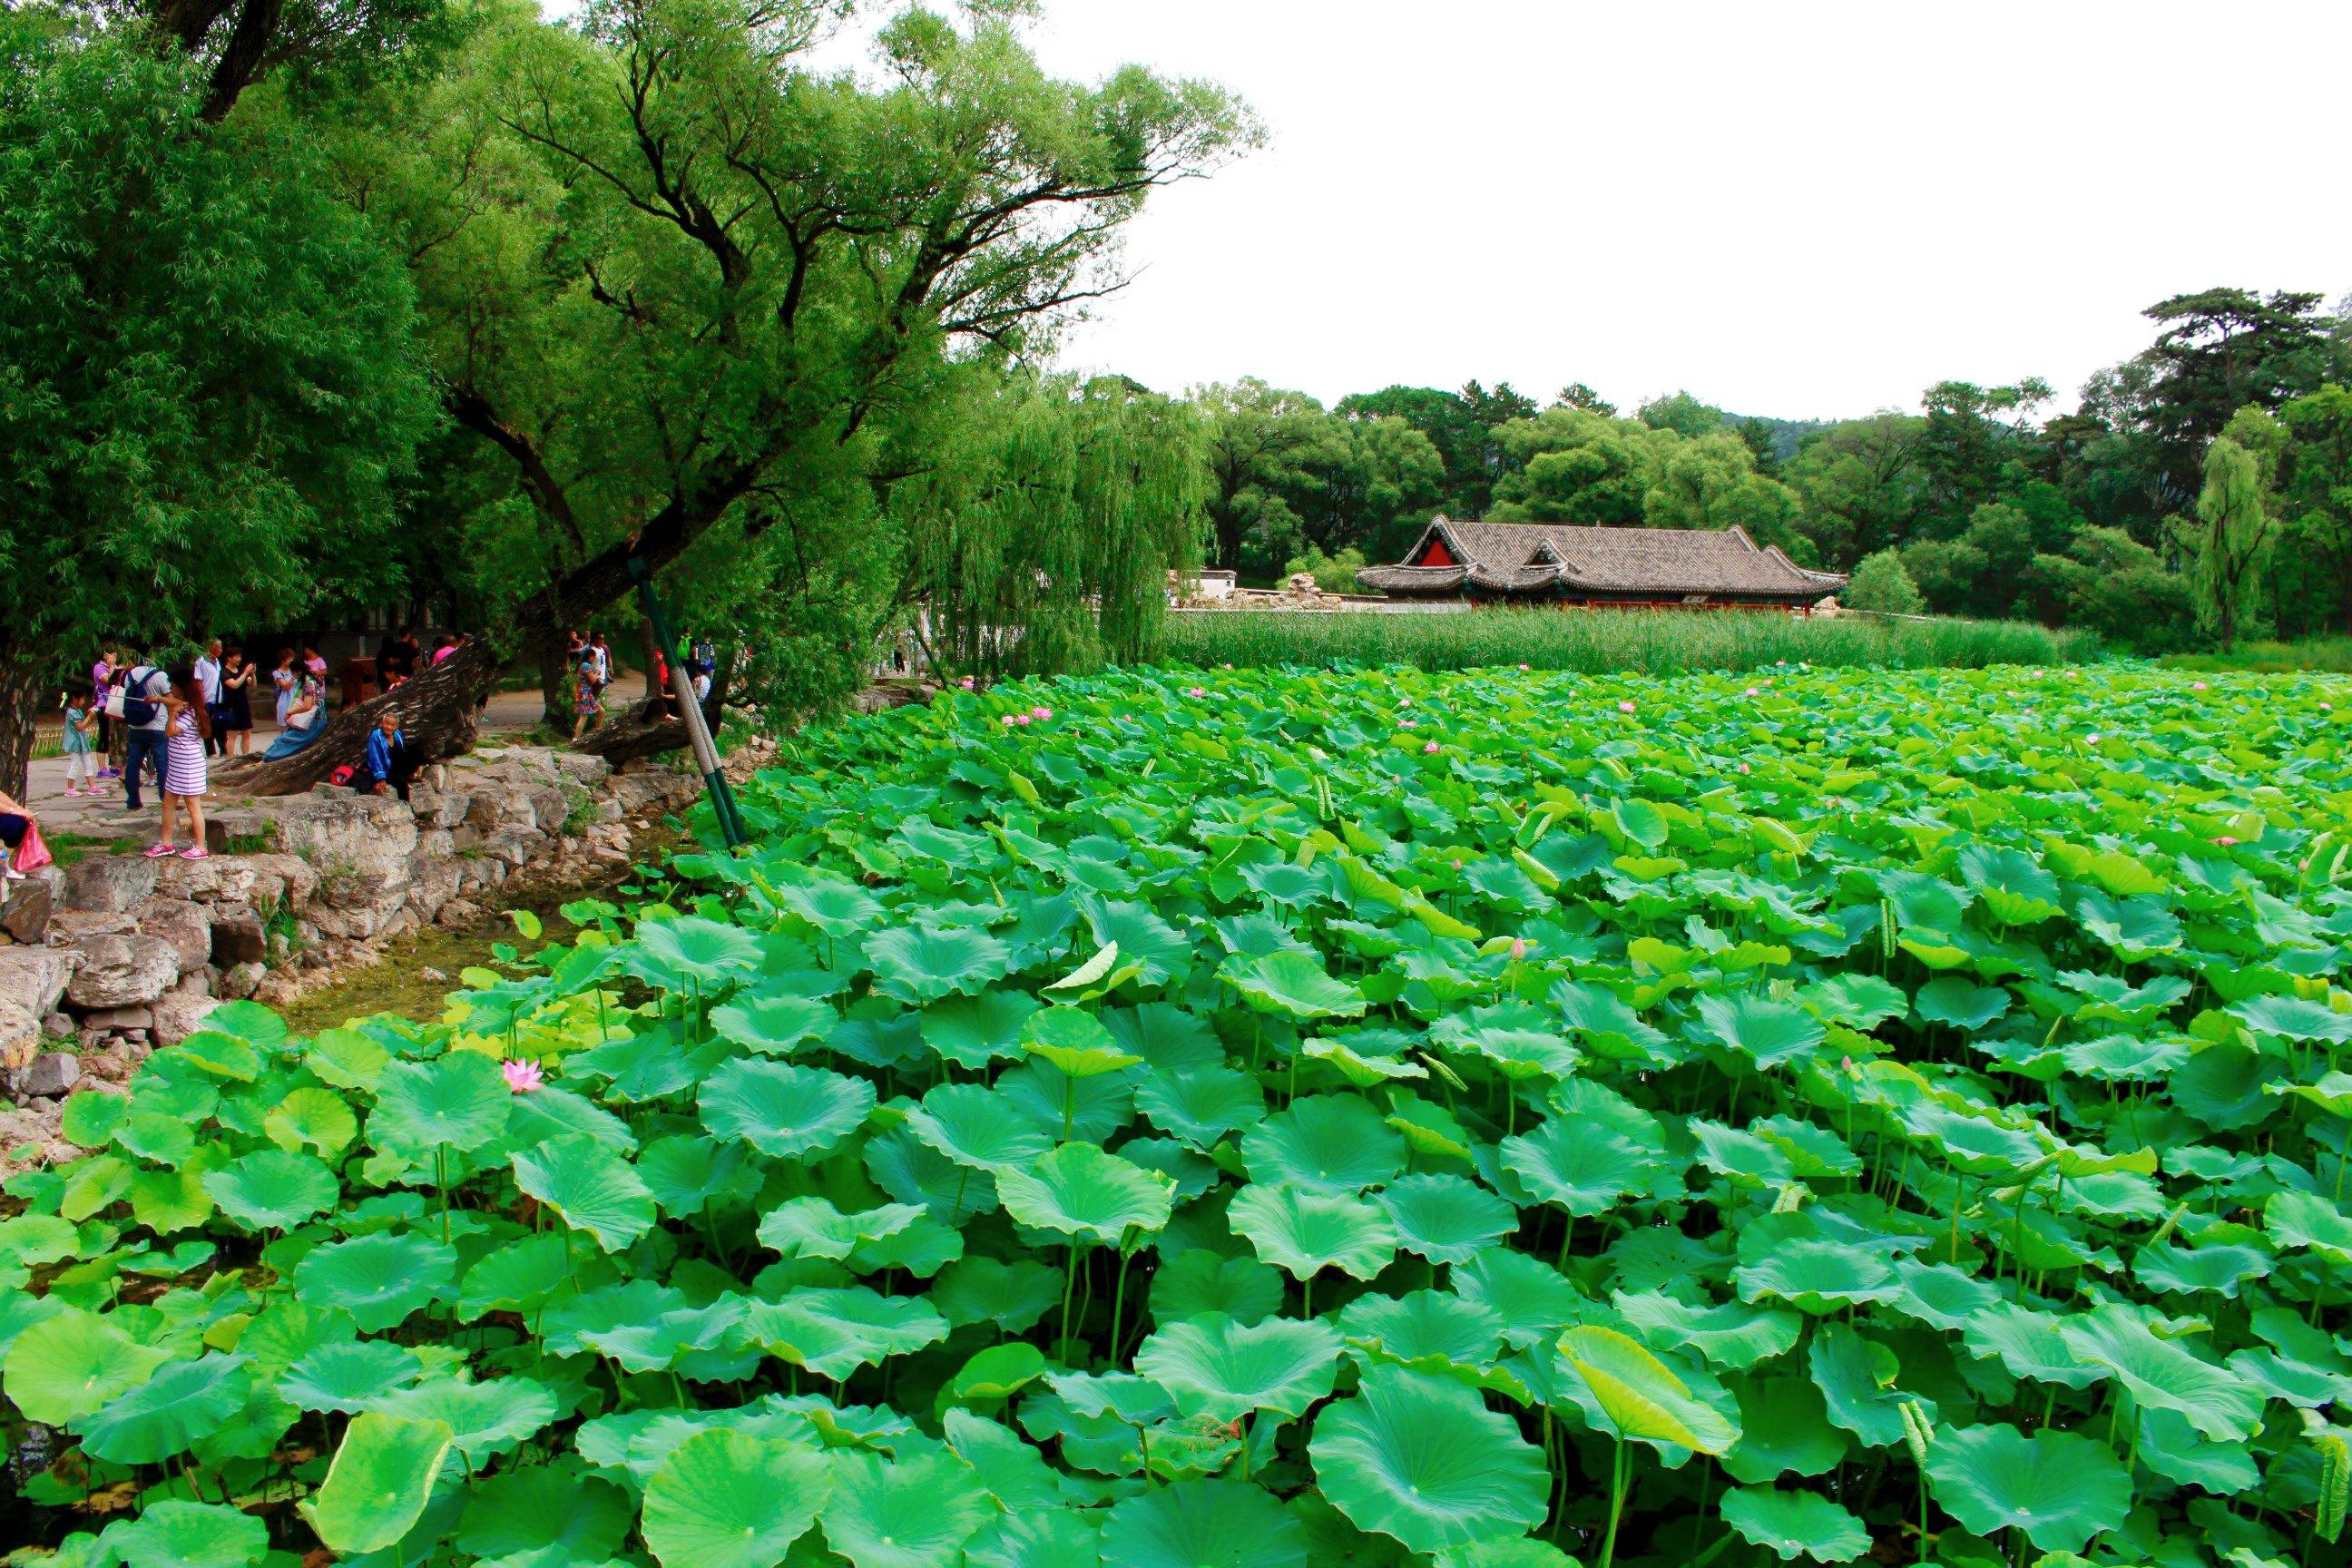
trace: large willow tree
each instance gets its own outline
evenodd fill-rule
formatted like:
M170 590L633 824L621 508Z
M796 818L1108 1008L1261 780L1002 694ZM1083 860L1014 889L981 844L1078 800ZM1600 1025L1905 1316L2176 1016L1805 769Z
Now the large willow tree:
M1202 423L1196 409L1108 376L1081 384L1057 379L983 384L967 396L924 472L894 487L888 509L906 540L901 599L929 654L949 673L994 674L1076 668L1103 659L1137 659L1151 652L1165 608L1168 576L1193 569L1205 512Z
M1153 188L1202 173L1256 134L1250 118L1220 89L1125 68L1097 86L1057 80L1040 68L1000 5L968 6L958 23L919 6L894 7L877 32L876 68L860 74L818 61L840 0L592 0L576 28L551 26L519 6L486 14L451 70L425 88L384 93L349 142L349 187L412 257L428 354L463 444L446 455L464 478L462 509L420 521L465 535L457 552L499 632L387 698L438 749L469 741L472 702L515 657L556 665L565 627L603 615L629 591L632 558L659 572L723 539L730 560L786 559L819 581L841 560L876 552L857 535L878 506L879 455L973 363L1037 350L1067 309L1116 283L1110 249ZM374 713L363 707L299 759L263 771L260 787L299 787L358 750ZM854 637L831 637L837 660L863 658Z

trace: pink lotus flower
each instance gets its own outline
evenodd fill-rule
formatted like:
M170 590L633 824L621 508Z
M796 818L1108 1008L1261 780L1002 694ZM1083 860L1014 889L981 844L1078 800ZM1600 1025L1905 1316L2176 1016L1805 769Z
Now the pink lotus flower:
M1409 708L1412 706L1412 700L1409 697L1399 697L1399 706L1402 708Z
M2201 681L2196 681L2191 684L2191 690L2202 691L2208 689L2208 683Z
M1423 751L1425 754L1433 754L1438 752L1441 749L1439 742L1433 740L1424 744Z
M2225 847L2236 847L2241 841L2233 836L2224 835L2212 837L2211 842L2218 846Z
M1631 714L1636 712L1636 704L1631 700L1621 700L1617 705L1619 710L1622 713Z
M1525 960L1530 949L1530 943L1523 938L1514 938L1510 945L1509 953L1511 959L1515 962Z
M1417 727L1417 721L1409 718L1399 720L1399 727L1403 730L1411 730Z
M1747 763L1743 761L1738 765L1738 772L1743 774L1747 774L1750 773L1750 765Z
M1186 695L1192 698L1201 698L1206 695L1205 688L1196 686L1186 689Z
M507 1060L501 1064L501 1073L511 1092L518 1095L531 1093L543 1087L543 1076L539 1064L533 1059Z
M2086 744L2095 745L2099 744L2102 736L2095 732L2085 736Z
M1053 716L1053 710L1043 705L1033 708L1032 712L1033 717L1039 720L1050 720Z
M1787 663L1786 659L1780 659L1776 661L1776 667L1785 668Z
M1759 689L1751 685L1744 689L1743 696L1749 698L1754 698L1759 695Z
M1523 672L1528 671L1531 668L1529 664L1523 662L1517 666L1518 669Z
M968 691L975 689L976 682L974 677L968 675L961 679L959 684L961 689Z
M1017 725L1026 726L1033 722L1032 715L1025 713L1019 713L1012 716L1012 721Z
M1459 872L1463 868L1463 862L1456 858L1450 861L1451 868Z
M1010 714L1001 716L1001 723L1007 728L1013 726L1016 721L1016 716Z

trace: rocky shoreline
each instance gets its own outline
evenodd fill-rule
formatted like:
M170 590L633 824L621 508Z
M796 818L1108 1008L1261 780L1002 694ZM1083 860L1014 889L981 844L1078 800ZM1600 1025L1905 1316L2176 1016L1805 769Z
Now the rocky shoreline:
M278 1007L376 959L386 942L430 925L462 929L488 919L526 892L586 884L631 863L633 841L698 795L700 779L673 767L641 763L616 773L602 759L539 747L488 747L425 771L409 802L322 785L309 794L226 808L208 819L209 859L91 853L68 868L47 868L0 899L0 1173L77 1152L57 1140L61 1100L77 1088L120 1088L152 1050L177 1044L225 1000L250 998ZM730 773L754 765L749 755L734 758Z

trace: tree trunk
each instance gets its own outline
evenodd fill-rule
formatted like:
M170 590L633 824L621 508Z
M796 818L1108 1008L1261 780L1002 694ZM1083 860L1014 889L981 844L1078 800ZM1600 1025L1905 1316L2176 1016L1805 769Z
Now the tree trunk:
M651 620L641 614L638 618L644 658L644 700L652 701L663 695L664 689L660 682L658 672L664 661Z
M478 638L396 689L338 713L322 737L299 754L275 762L236 763L215 765L215 773L224 793L265 795L296 794L325 780L338 766L363 764L367 737L386 710L398 713L408 747L422 762L443 761L468 750L475 742L481 701L493 690L507 661Z
M41 699L46 661L38 649L0 630L0 789L22 800L29 798L28 768Z
M568 626L558 624L543 631L537 640L540 645L541 688L543 708L543 722L558 733L568 733L574 719L572 708L572 661L570 657Z

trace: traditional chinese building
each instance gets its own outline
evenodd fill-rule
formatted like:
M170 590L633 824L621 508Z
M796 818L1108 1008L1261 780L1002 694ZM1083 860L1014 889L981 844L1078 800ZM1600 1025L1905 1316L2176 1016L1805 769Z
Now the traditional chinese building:
M1398 564L1361 569L1357 581L1367 589L1398 597L1467 599L1475 603L1541 603L1637 608L1726 607L1774 608L1802 614L1845 585L1846 575L1801 568L1775 546L1759 546L1742 529L1692 530L1530 523L1456 522L1441 516L1433 520Z

